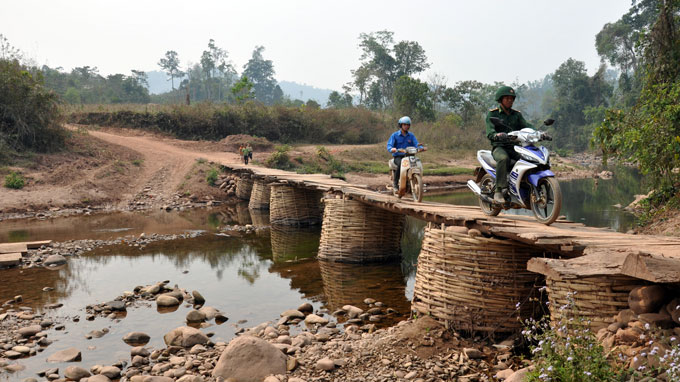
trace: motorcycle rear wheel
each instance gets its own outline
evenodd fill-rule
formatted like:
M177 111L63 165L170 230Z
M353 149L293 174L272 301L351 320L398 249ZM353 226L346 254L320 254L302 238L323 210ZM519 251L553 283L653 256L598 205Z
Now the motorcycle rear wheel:
M562 193L558 181L552 177L539 179L537 188L532 187L531 206L532 211L536 219L541 223L546 225L550 225L559 217L562 201Z
M493 192L495 185L495 180L492 176L487 173L482 178L479 183L479 185L483 193L490 194L493 198ZM501 207L493 205L489 203L484 201L480 197L479 204L481 209L483 213L489 216L496 216L501 212Z
M414 174L410 180L410 185L412 197L415 202L421 202L423 194L423 187L422 176L419 174Z

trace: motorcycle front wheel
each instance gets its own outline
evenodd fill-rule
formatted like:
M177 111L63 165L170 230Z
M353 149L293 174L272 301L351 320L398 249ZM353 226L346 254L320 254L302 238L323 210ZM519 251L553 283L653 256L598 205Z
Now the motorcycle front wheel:
M421 202L422 200L423 188L422 176L419 174L415 174L411 177L410 182L410 187L412 196L414 201L417 202Z
M558 218L561 209L562 199L561 189L557 180L552 177L539 179L537 188L532 186L531 207L533 213L536 219L542 224L549 225L553 223Z
M487 173L482 178L479 184L480 188L484 194L489 195L493 199L493 192L495 184L495 180L492 176ZM501 212L501 207L493 205L489 203L484 201L480 197L479 204L481 209L483 213L489 216L496 216Z

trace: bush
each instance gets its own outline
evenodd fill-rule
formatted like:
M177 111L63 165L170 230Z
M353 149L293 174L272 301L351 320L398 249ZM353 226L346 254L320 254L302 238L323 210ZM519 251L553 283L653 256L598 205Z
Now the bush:
M276 146L276 151L272 153L268 159L266 160L265 165L270 168L275 168L283 170L287 170L292 168L293 166L289 156L290 146L286 145Z
M58 106L58 96L53 92L43 87L42 73L38 71L32 72L15 60L0 59L0 122L0 147L4 146L16 151L31 150L42 152L53 150L62 147L66 133L59 126L61 116Z
M207 173L206 182L211 186L215 186L216 182L218 178L218 171L214 168L210 168Z
M8 188L16 189L20 189L24 187L25 183L25 180L23 176L19 173L13 171L5 177L5 181L4 186Z

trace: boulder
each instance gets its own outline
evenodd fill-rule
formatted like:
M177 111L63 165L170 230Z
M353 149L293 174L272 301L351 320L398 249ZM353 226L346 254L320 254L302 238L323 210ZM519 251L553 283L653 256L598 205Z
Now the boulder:
M176 298L168 294L162 294L158 296L157 295L156 302L157 306L162 307L169 307L176 306L180 304L180 301Z
M202 322L206 320L206 314L198 310L193 310L188 313L186 317L186 321L189 323L198 323Z
M516 371L510 375L505 379L505 382L525 382L527 378L526 378L530 370L527 366L526 368L520 369Z
M313 306L309 303L302 303L297 309L297 311L304 313L312 313L313 311Z
M68 263L65 257L61 255L54 254L49 256L42 263L46 266L55 266L64 264Z
M87 381L90 382L111 382L111 378L110 380L107 376L101 374L97 374L90 377L88 377Z
M637 314L657 312L661 306L668 301L668 291L663 287L659 285L649 285L635 288L630 292L628 300L630 309Z
M231 340L229 344L222 353L212 373L213 377L233 378L237 381L242 382L260 382L267 376L271 375L286 374L286 356L277 348L266 341L256 337L246 335Z
M195 290L191 292L194 300L194 304L198 305L202 305L205 304L205 298L197 291Z
M49 362L70 362L81 361L81 352L77 349L72 347L57 352L49 356L47 360Z
M121 371L118 367L114 366L105 366L100 369L99 374L105 376L110 379L119 379L121 375Z
M290 319L297 318L303 319L306 316L302 312L298 310L291 309L285 311L280 314L281 317L289 317Z
M164 337L164 342L169 346L180 346L185 348L189 348L197 344L205 344L209 341L208 337L199 330L188 326L184 326L175 329L168 333Z
M350 319L355 318L362 314L364 311L361 309L357 307L350 305L346 305L342 307L343 310L347 312L347 314Z
M70 380L79 381L81 378L90 377L91 375L89 371L81 367L77 366L68 366L64 371L64 376Z
M208 306L204 306L199 309L199 311L203 313L208 321L214 319L219 313L219 311L213 307Z
M325 357L323 358L318 360L316 363L315 367L320 370L329 371L335 369L335 365L334 361L329 358Z
M126 306L124 301L113 300L113 301L106 302L104 305L110 309L114 311L126 311Z
M144 345L148 343L151 337L147 334L142 332L130 332L123 337L123 341L128 344L131 345L137 346Z
M329 321L325 318L319 316L315 314L310 314L305 318L304 322L311 325L316 324L324 325L328 324Z
M638 318L641 322L648 323L652 327L667 329L673 328L674 324L672 317L664 309L663 313L644 313L639 315Z
M19 334L23 337L30 337L34 336L42 330L42 327L39 325L30 325L32 326L25 327L18 330L18 334Z

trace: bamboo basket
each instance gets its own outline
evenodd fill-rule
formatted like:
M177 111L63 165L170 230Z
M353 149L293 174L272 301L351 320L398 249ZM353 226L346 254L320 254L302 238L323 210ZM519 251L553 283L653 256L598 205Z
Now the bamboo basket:
M263 226L270 226L269 211L258 209L254 210L249 208L248 207L252 222L253 225L262 227Z
M552 325L556 325L563 318L569 319L578 316L590 321L590 327L595 330L613 323L618 312L629 308L628 299L631 290L644 284L641 280L626 276L611 276L589 277L577 279L556 280L548 277L546 281ZM570 298L573 303L573 308L565 308L570 302Z
M543 276L527 271L527 262L531 257L544 256L543 252L520 242L479 236L471 238L464 227L440 227L431 223L426 228L421 251L418 260L412 309L422 314L428 314L458 330L470 332L505 333L521 330L523 320L537 314L540 307L537 285L543 285Z
M249 206L250 209L269 209L270 199L270 187L265 181L261 180L254 180L250 197Z
M400 256L400 244L405 216L387 211L352 200L337 198L328 198L323 200L325 205L318 258L324 260L351 263L380 262Z
M236 204L237 219L238 223L238 224L243 226L252 224L253 223L247 203L243 202Z
M284 185L275 185L271 185L270 200L270 220L272 224L301 226L319 224L323 213L320 200L322 196L321 191L312 190Z
M253 179L243 177L238 179L236 187L236 191L235 193L238 198L246 200L250 199L251 193L253 186Z
M323 289L327 307L331 310L341 309L345 305L353 305L366 310L366 305L363 301L367 298L372 298L383 303L387 307L393 308L402 313L407 313L411 307L406 295L406 283L399 263L379 264L355 264L341 263L319 260L319 264L323 285Z
M291 260L298 260L315 257L318 251L319 245L319 234L318 227L295 227L289 226L273 225L270 230L272 257L274 262L278 263Z

